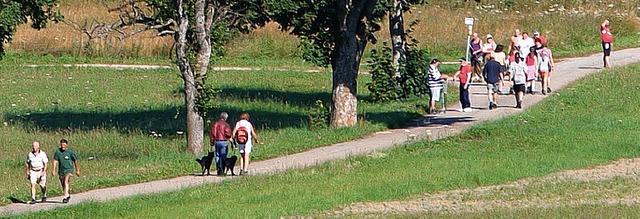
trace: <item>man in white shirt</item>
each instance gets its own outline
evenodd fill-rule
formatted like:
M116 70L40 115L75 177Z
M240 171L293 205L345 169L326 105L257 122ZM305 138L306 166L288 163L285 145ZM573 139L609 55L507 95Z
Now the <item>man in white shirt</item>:
M31 182L31 199L30 203L35 205L36 201L36 184L39 184L42 192L42 202L46 202L46 173L48 165L48 158L45 152L40 150L39 142L33 140L32 145L32 151L28 155L26 163L26 175L27 179Z
M522 35L522 40L520 40L518 45L521 57L525 57L529 54L530 50L530 46L531 47L535 46L535 42L533 38L529 37L528 33L527 32L523 32Z

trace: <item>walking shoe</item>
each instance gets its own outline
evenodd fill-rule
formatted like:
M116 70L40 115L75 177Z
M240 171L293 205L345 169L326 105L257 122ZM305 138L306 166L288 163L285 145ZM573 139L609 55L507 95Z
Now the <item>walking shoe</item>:
M551 93L552 91L550 87L547 88L547 93Z
M43 196L41 200L42 203L45 203L47 201L47 197L45 196Z
M522 101L518 101L516 105L516 109L517 108L521 109L522 107Z
M495 103L491 102L490 101L489 108L490 110L493 109L497 108L497 105Z
M64 203L68 203L70 198L70 196L69 196L65 198L63 198L62 202Z
M31 201L28 202L28 204L36 204L37 203L35 199L33 198L32 197Z
M547 91L546 90L542 90L542 94L545 95L547 94Z
M472 108L464 108L462 111L466 113L470 113L473 112Z

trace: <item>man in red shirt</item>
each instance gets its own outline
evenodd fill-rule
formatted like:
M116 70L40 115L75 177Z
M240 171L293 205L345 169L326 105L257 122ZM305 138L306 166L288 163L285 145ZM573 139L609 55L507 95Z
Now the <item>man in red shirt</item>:
M540 44L547 45L547 39L543 36L542 36L540 32L536 30L533 35L534 37L534 42L538 41L542 43Z
M459 94L463 112L472 112L471 104L469 97L469 86L471 82L471 78L472 68L465 58L460 58L459 60L461 64L459 71L455 72L454 78L459 78L460 84L459 88L460 90Z
M214 124L211 129L210 136L210 145L215 147L216 156L215 161L217 169L217 175L221 177L224 173L224 164L227 157L229 140L231 139L232 134L230 126L226 121L228 117L228 113L222 112L219 119Z
M603 57L604 67L606 68L610 68L610 59L611 49L613 41L613 36L609 28L609 22L608 20L604 20L604 21L601 25L601 29L600 34L601 34L603 53Z

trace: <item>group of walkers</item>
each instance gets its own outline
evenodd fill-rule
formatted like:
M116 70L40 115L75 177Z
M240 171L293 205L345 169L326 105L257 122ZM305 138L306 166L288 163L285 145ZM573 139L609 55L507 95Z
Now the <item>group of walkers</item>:
M215 159L218 175L224 175L224 164L227 157L228 150L228 146L230 142L236 143L242 160L240 166L241 170L241 174L247 174L252 150L252 141L259 143L257 134L253 126L249 121L250 117L248 113L242 113L233 130L227 122L228 115L226 112L222 112L218 121L214 123L211 129L211 146L215 148L216 155ZM38 141L32 141L31 150L28 154L26 161L26 178L30 181L31 185L30 189L31 199L28 203L33 204L37 203L36 199L37 187L40 187L42 194L40 202L47 202L47 172L49 165L49 158L46 153L42 150ZM55 150L53 158L53 166L50 173L58 177L62 187L63 195L62 203L68 203L70 199L70 179L73 173L80 177L80 172L77 155L69 146L69 142L65 139L61 139L59 143L59 148Z
M226 161L228 154L229 144L233 143L237 144L241 159L240 168L241 169L240 174L248 174L248 169L250 160L250 156L253 146L253 140L259 143L257 134L251 122L249 113L245 112L240 115L240 120L236 122L236 123L232 132L231 127L228 122L227 124L228 113L222 112L218 120L212 125L210 135L210 145L215 149L215 162L217 170L217 175L221 176L225 175L224 170Z
M48 164L49 160L47 154L41 150L39 141L32 141L32 150L28 153L26 163L26 178L31 182L31 191L30 189L31 199L30 204L36 204L36 191L39 184L42 193L41 202L43 203L47 201L46 185ZM53 166L51 172L55 177L57 174L62 187L64 196L62 200L63 203L68 203L71 197L69 192L70 190L70 179L73 172L78 176L80 176L80 171L76 153L70 148L66 139L63 139L59 141L60 146L54 153Z
M472 112L471 104L469 98L469 86L472 81L484 81L487 85L487 94L489 101L489 110L497 107L498 94L514 94L516 101L515 108L521 108L524 94L540 93L544 95L553 91L550 87L551 75L555 70L555 64L552 51L547 45L548 41L538 30L534 31L532 37L527 33L516 29L510 39L505 53L503 44L497 44L491 34L487 34L484 42L477 33L473 33L469 48L470 60L460 59L460 68L453 77L460 80L460 100L463 112ZM436 113L435 102L440 99L441 90L448 76L440 73L437 67L440 62L436 59L432 59L428 72L431 95L428 113ZM610 68L610 58L613 36L609 28L609 21L605 20L601 25L600 32L602 43L604 68ZM540 81L541 87L536 90L536 81Z
M544 95L552 91L549 87L551 73L555 70L552 52L547 46L547 40L536 30L530 38L528 33L516 29L511 37L505 55L504 46L495 42L491 34L486 35L486 42L482 41L476 32L472 34L473 38L470 43L470 60L460 59L460 68L453 77L460 80L459 93L463 112L472 112L469 96L469 86L472 81L484 81L487 85L487 94L489 101L489 110L497 107L498 94L511 93L516 95L516 108L522 108L522 100L525 93L533 94L535 89L535 81L540 79L542 86L539 91ZM431 98L428 112L431 114L435 113L435 101L439 99L442 85L449 76L441 74L437 69L439 61L435 58L431 63L428 73Z

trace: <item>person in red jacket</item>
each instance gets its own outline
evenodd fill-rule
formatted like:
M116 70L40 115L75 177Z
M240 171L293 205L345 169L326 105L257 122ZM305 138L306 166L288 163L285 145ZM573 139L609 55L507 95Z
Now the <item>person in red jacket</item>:
M604 21L601 25L601 30L600 32L602 41L603 55L603 59L604 67L606 68L610 68L610 56L612 47L613 39L613 35L610 30L609 27L609 22L608 20L604 20Z
M459 95L462 108L461 111L466 112L472 112L471 104L469 97L469 86L471 82L472 68L469 62L464 58L460 58L460 69L455 73L454 78L459 78L460 84L459 88L460 90Z
M217 171L217 175L220 176L224 175L224 165L227 158L229 142L232 136L231 126L225 121L228 119L228 113L222 112L219 119L215 122L211 128L210 137L210 145L215 147L215 160Z

